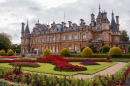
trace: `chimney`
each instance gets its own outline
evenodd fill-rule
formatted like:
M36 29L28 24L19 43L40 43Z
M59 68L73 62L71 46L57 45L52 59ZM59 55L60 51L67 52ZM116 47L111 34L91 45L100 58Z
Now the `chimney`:
M24 33L24 25L25 25L22 21L22 29L21 33Z
M63 29L66 25L66 23L65 22L61 22L62 24Z
M119 24L119 16L116 16L116 23Z
M69 27L72 27L72 22L70 21L68 21L69 25Z
M84 24L84 20L82 19L79 20L81 21L80 25L83 25Z

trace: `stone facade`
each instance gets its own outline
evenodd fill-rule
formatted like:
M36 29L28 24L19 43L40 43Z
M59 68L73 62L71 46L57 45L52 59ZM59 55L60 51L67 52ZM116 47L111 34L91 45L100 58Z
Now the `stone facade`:
M26 24L22 23L21 38L21 49L23 53L28 52L37 52L35 51L42 52L46 48L48 48L52 51L50 52L56 53L60 52L61 49L65 47L68 47L72 52L77 51L75 52L80 52L80 48L83 46L88 46L92 44L96 44L94 45L98 47L99 51L100 50L102 46L107 45L111 47L116 45L117 46L118 46L120 39L119 20L119 16L116 16L116 22L114 18L114 14L112 11L112 16L111 23L108 19L107 16L107 12L100 12L100 5L99 7L99 11L98 15L95 20L95 16L92 12L91 17L91 21L89 25L86 25L85 21L82 19L79 20L81 21L79 25L70 21L68 21L68 25L67 26L65 22L62 22L57 24L54 22L50 25L43 24L39 23L39 20L35 25L35 26L30 34L30 32L29 28L28 21L26 27L24 25Z

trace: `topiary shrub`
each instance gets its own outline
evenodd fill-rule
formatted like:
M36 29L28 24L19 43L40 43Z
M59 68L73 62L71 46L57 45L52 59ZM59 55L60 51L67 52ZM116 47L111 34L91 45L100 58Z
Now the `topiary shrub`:
M67 48L63 48L60 52L61 55L65 57L70 56L70 50Z
M121 49L118 47L112 47L109 51L109 55L113 58L117 57L121 57L122 53Z
M110 48L109 46L103 46L102 49L102 53L106 53L109 52Z
M47 47L43 52L42 56L45 57L51 55L51 53L49 49Z
M89 56L91 58L93 55L93 51L88 47L86 47L82 52L82 54L81 52L82 57L88 58Z
M8 56L13 56L14 54L13 50L9 49L7 53Z
M0 56L6 56L5 50L1 50L0 52Z
M130 46L128 46L128 51L130 54Z

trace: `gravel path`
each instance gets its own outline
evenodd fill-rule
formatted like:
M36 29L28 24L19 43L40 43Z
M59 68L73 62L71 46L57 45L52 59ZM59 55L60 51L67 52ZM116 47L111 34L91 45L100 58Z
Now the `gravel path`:
M111 75L117 72L117 70L118 72L120 68L121 69L124 65L128 64L123 62L118 62L117 64L113 65L113 66L108 68L104 70L99 72L92 75L88 75L78 74L73 76L76 78L82 79L80 78L84 79L91 78L96 75Z

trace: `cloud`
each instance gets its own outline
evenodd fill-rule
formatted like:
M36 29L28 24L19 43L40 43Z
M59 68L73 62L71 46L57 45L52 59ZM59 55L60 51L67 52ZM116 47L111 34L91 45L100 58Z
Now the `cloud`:
M49 24L54 21L57 23L62 23L60 22L64 21L64 13L65 15L65 22L68 23L68 21L73 21L71 22L79 24L81 18L85 20L86 24L89 25L91 21L90 22L91 16L89 16L93 13L95 14L95 18L97 17L99 10L99 4L100 2L101 12L105 10L107 13L108 20L111 21L111 14L113 9L113 11L115 16L117 15L119 16L120 28L122 31L123 29L127 30L128 34L130 34L129 26L130 18L130 12L129 7L128 9L130 3L129 0L88 0L65 0L67 1L59 0L44 0L44 3L43 0L2 0L2 2L0 2L0 19L1 21L0 32L4 32L12 36L12 39L13 43L20 43L21 29L21 23L23 22L25 23L25 25L28 18L30 31L32 30L32 29L38 21L38 17L40 22L41 23L45 23L45 24L49 23Z

